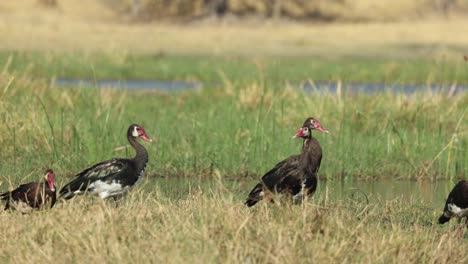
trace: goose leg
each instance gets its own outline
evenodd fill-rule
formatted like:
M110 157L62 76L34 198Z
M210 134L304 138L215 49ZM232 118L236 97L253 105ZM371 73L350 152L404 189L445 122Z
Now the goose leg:
M462 218L460 218L462 217L458 218L458 223L456 236L460 239L464 238L463 237L463 231Z
M115 202L115 206L116 208L120 206L118 205L120 205L122 200L123 194L121 194L113 196L114 202Z

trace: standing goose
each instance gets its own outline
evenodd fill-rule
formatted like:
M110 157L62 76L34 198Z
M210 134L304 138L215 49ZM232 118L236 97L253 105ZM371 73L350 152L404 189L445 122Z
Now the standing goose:
M457 217L459 223L461 223L462 218L466 217L467 226L468 224L468 181L464 180L460 180L462 181L458 182L449 194L445 205L443 213L438 220L439 224L443 224L449 221L453 216Z
M319 169L322 157L322 151L319 143L316 138L312 137L311 130L317 130L325 133L329 133L320 123L317 119L311 117L306 119L303 125L293 138L303 138L303 147L300 155L294 155L280 162L263 176L260 182L251 191L245 204L250 207L254 205L265 197L272 199L272 194L286 194L292 196L294 201L302 201L305 190L305 195L311 195L315 192L317 184L317 173Z
M0 199L6 202L5 210L6 210L12 207L21 210L29 208L39 209L43 207L43 205L50 203L50 208L52 208L56 201L56 194L54 182L55 178L54 172L50 169L47 169L44 176L45 181L44 183L30 182L32 183L23 184L14 190L0 194Z
M140 178L144 176L145 170L148 160L148 154L146 150L135 138L140 138L148 142L152 142L142 127L133 123L128 129L127 134L127 139L137 153L133 159L129 159L115 158L107 161L101 162L91 167L84 170L76 175L76 178L64 186L60 191L60 198L69 199L78 194L86 193L97 194L100 198L105 199L111 196L116 200L129 190Z

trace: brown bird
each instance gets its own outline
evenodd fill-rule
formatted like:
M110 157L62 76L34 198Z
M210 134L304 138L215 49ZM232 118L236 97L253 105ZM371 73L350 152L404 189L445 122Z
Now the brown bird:
M304 196L312 195L315 191L317 186L317 173L321 164L322 154L322 149L317 139L312 136L312 130L317 130L325 133L329 133L320 123L317 119L311 117L306 119L303 125L293 138L303 138L303 145L301 155L294 155L280 162L263 176L260 182L253 189L250 193L245 204L250 207L254 205L265 197L272 199L273 194L285 194L292 197L293 201L298 202L302 201Z
M30 182L32 183L23 184L14 190L0 194L0 199L6 202L5 210L13 207L14 208L19 210L30 209L32 208L37 209L42 208L46 204L50 204L50 208L52 208L56 201L56 194L54 182L55 178L54 172L50 169L47 169L44 176L45 181L44 183Z
M439 224L443 224L449 221L454 215L458 219L459 225L458 229L461 236L462 229L461 222L462 218L465 218L466 225L468 226L468 181L464 180L460 180L455 186L449 194L445 205L443 213L438 220Z

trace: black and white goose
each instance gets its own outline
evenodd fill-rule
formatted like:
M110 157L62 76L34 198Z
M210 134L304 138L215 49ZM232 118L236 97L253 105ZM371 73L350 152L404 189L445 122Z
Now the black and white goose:
M76 175L76 178L64 186L60 191L60 198L69 199L78 194L88 193L97 195L103 199L111 197L117 200L133 186L138 180L144 176L145 171L148 160L148 155L147 150L135 139L140 138L148 142L152 142L142 127L133 123L128 129L127 134L127 139L136 152L135 158L129 159L116 158L102 162L84 170Z
M459 223L461 223L462 218L466 218L467 226L468 224L468 181L464 180L460 180L462 181L458 182L449 194L445 205L443 213L438 220L439 224L443 224L449 221L453 216L457 217Z
M32 182L20 185L19 187L11 191L5 192L0 195L0 199L6 202L5 210L12 208L18 209L23 212L29 211L29 209L38 209L43 208L46 204L50 204L50 208L52 208L56 201L56 192L54 183L55 179L55 174L51 169L47 169L45 173L44 178L44 183Z
M273 195L278 194L278 195L285 194L291 196L295 202L302 201L304 196L311 195L315 192L317 184L317 173L320 167L322 156L322 149L317 139L312 136L312 130L317 130L325 133L329 133L320 123L317 119L311 117L306 119L303 125L293 138L303 138L303 145L301 155L294 155L280 162L263 176L260 182L252 190L249 195L245 204L250 207L254 205L259 201L266 197L273 199Z

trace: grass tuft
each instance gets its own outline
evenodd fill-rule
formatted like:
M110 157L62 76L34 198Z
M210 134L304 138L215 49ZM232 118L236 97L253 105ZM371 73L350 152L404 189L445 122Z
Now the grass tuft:
M454 223L440 228L435 222L438 215L417 200L405 201L400 199L376 200L367 204L348 200L329 200L320 195L301 206L281 205L262 203L250 210L239 204L237 191L220 183L209 186L194 183L186 188L175 186L169 181L146 181L142 188L132 191L117 209L113 203L81 197L58 205L50 211L40 211L26 216L15 212L0 212L2 218L0 260L12 262L35 261L43 262L50 260L58 261L117 262L137 261L142 263L155 261L177 263L191 261L195 255L198 262L221 262L225 263L252 262L270 262L275 263L311 261L352 262L444 262L448 261L467 262L467 246L457 238ZM185 189L183 197L176 193ZM15 237L15 243L8 243L9 239ZM80 217L76 217L76 212L80 212ZM172 193L172 185L176 192Z

